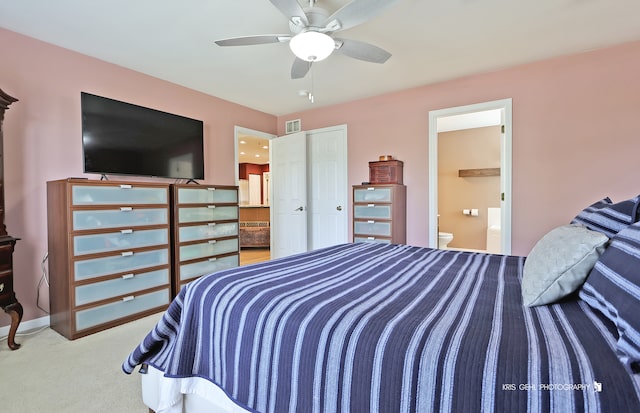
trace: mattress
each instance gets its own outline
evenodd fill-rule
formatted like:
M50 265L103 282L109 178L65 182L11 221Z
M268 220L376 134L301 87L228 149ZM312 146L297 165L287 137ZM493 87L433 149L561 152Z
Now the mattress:
M533 308L523 307L521 297L522 257L433 249L391 244L360 243L339 245L268 262L218 272L201 278L185 286L159 322L122 365L128 374L138 365L146 362L174 383L170 399L157 407L162 411L183 394L198 393L187 384L205 380L235 404L250 412L394 412L409 413L429 411L640 411L638 377L627 373L615 355L615 326L579 299Z

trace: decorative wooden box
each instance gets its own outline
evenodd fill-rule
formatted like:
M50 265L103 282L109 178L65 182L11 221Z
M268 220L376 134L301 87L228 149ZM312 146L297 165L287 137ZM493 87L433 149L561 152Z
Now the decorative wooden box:
M369 162L369 182L372 184L403 184L403 162L398 160L390 160L386 161L375 161Z

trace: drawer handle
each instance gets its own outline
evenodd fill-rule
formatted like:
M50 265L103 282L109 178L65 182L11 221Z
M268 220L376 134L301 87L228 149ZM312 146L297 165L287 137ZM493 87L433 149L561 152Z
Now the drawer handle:
M120 231L122 235L123 234L131 234L133 233L133 229L124 229Z
M217 243L217 240L209 240L208 242L209 244L213 244Z
M367 207L375 207L375 204L368 204Z
M211 209L215 209L216 207L216 205L207 205L207 208Z
M218 224L214 222L210 222L212 223L209 223L206 225L211 226L215 226Z
M209 258L208 261L211 262L215 262L217 259L217 257L211 257L213 258Z
M372 187L368 187L367 190L369 191L373 191L376 189Z
M2 283L0 285L0 293L4 291L4 287L5 285L6 284Z
M122 189L131 189L132 187L132 185L126 184L121 184L120 187Z
M131 279L135 277L135 275L133 274L124 274L126 275L122 275L122 279L126 280L127 279Z
M375 224L375 221L373 220L368 220L367 223L371 224Z
M125 296L127 297L123 297L122 300L124 302L126 302L134 300L136 298L133 296Z
M120 207L120 211L123 212L129 212L133 210L133 208L131 207Z
M121 255L122 257L133 256L134 254L134 252L132 251L125 251L127 252L122 252Z
M375 240L375 237L367 237L368 240Z
M217 188L208 187L207 190L210 191L215 191L216 189Z

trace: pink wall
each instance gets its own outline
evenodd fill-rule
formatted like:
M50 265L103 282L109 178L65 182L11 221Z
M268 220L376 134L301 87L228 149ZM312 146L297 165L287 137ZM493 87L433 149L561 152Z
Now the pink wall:
M340 124L348 123L348 171L350 184L357 184L368 179L368 161L377 160L379 155L390 154L404 162L404 182L407 186L408 206L407 243L428 246L428 111L507 98L513 98L513 119L512 254L526 256L538 239L553 227L569 222L578 211L591 202L609 195L615 202L640 194L638 154L640 150L640 41L605 49L548 60L333 106L278 117L278 134L284 133L285 120L301 119L304 129L308 130Z
M46 223L46 181L72 176L82 176L79 94L84 91L205 120L206 182L232 184L234 179L233 126L237 125L270 133L284 134L284 120L301 118L306 130L342 124L348 124L349 184L356 184L368 179L368 162L385 153L404 161L404 177L408 190L408 243L426 246L428 242L427 210L428 192L428 113L433 110L513 97L513 254L525 255L542 235L555 226L566 223L586 204L606 196L619 200L637 195L640 191L637 155L640 149L640 80L640 42L511 68L277 118L126 69L0 29L0 88L21 100L11 106L5 117L5 165L7 225L10 234L21 238L15 253L16 293L25 308L24 321L44 316L35 303L36 290L41 274L40 263L47 250ZM44 286L40 291L46 308L48 292ZM8 324L8 317L1 317L0 326Z
M84 91L202 120L205 128L205 178L206 183L235 184L234 125L275 134L275 117L127 69L0 29L0 88L20 100L9 107L5 116L4 129L6 223L9 234L21 238L16 247L14 258L16 295L24 308L24 321L46 315L36 307L36 291L42 272L40 264L47 250L46 181L83 176L96 178L100 176L83 174L81 139L80 92ZM44 285L40 290L40 305L48 309L48 290ZM1 316L0 327L9 324L9 317Z

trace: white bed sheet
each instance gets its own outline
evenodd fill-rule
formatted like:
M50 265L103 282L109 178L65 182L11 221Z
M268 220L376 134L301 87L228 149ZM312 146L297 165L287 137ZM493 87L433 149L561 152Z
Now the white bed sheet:
M209 381L198 377L188 378L166 378L161 371L149 365L147 374L141 374L143 403L157 413L246 413L250 412L235 404L220 388Z

